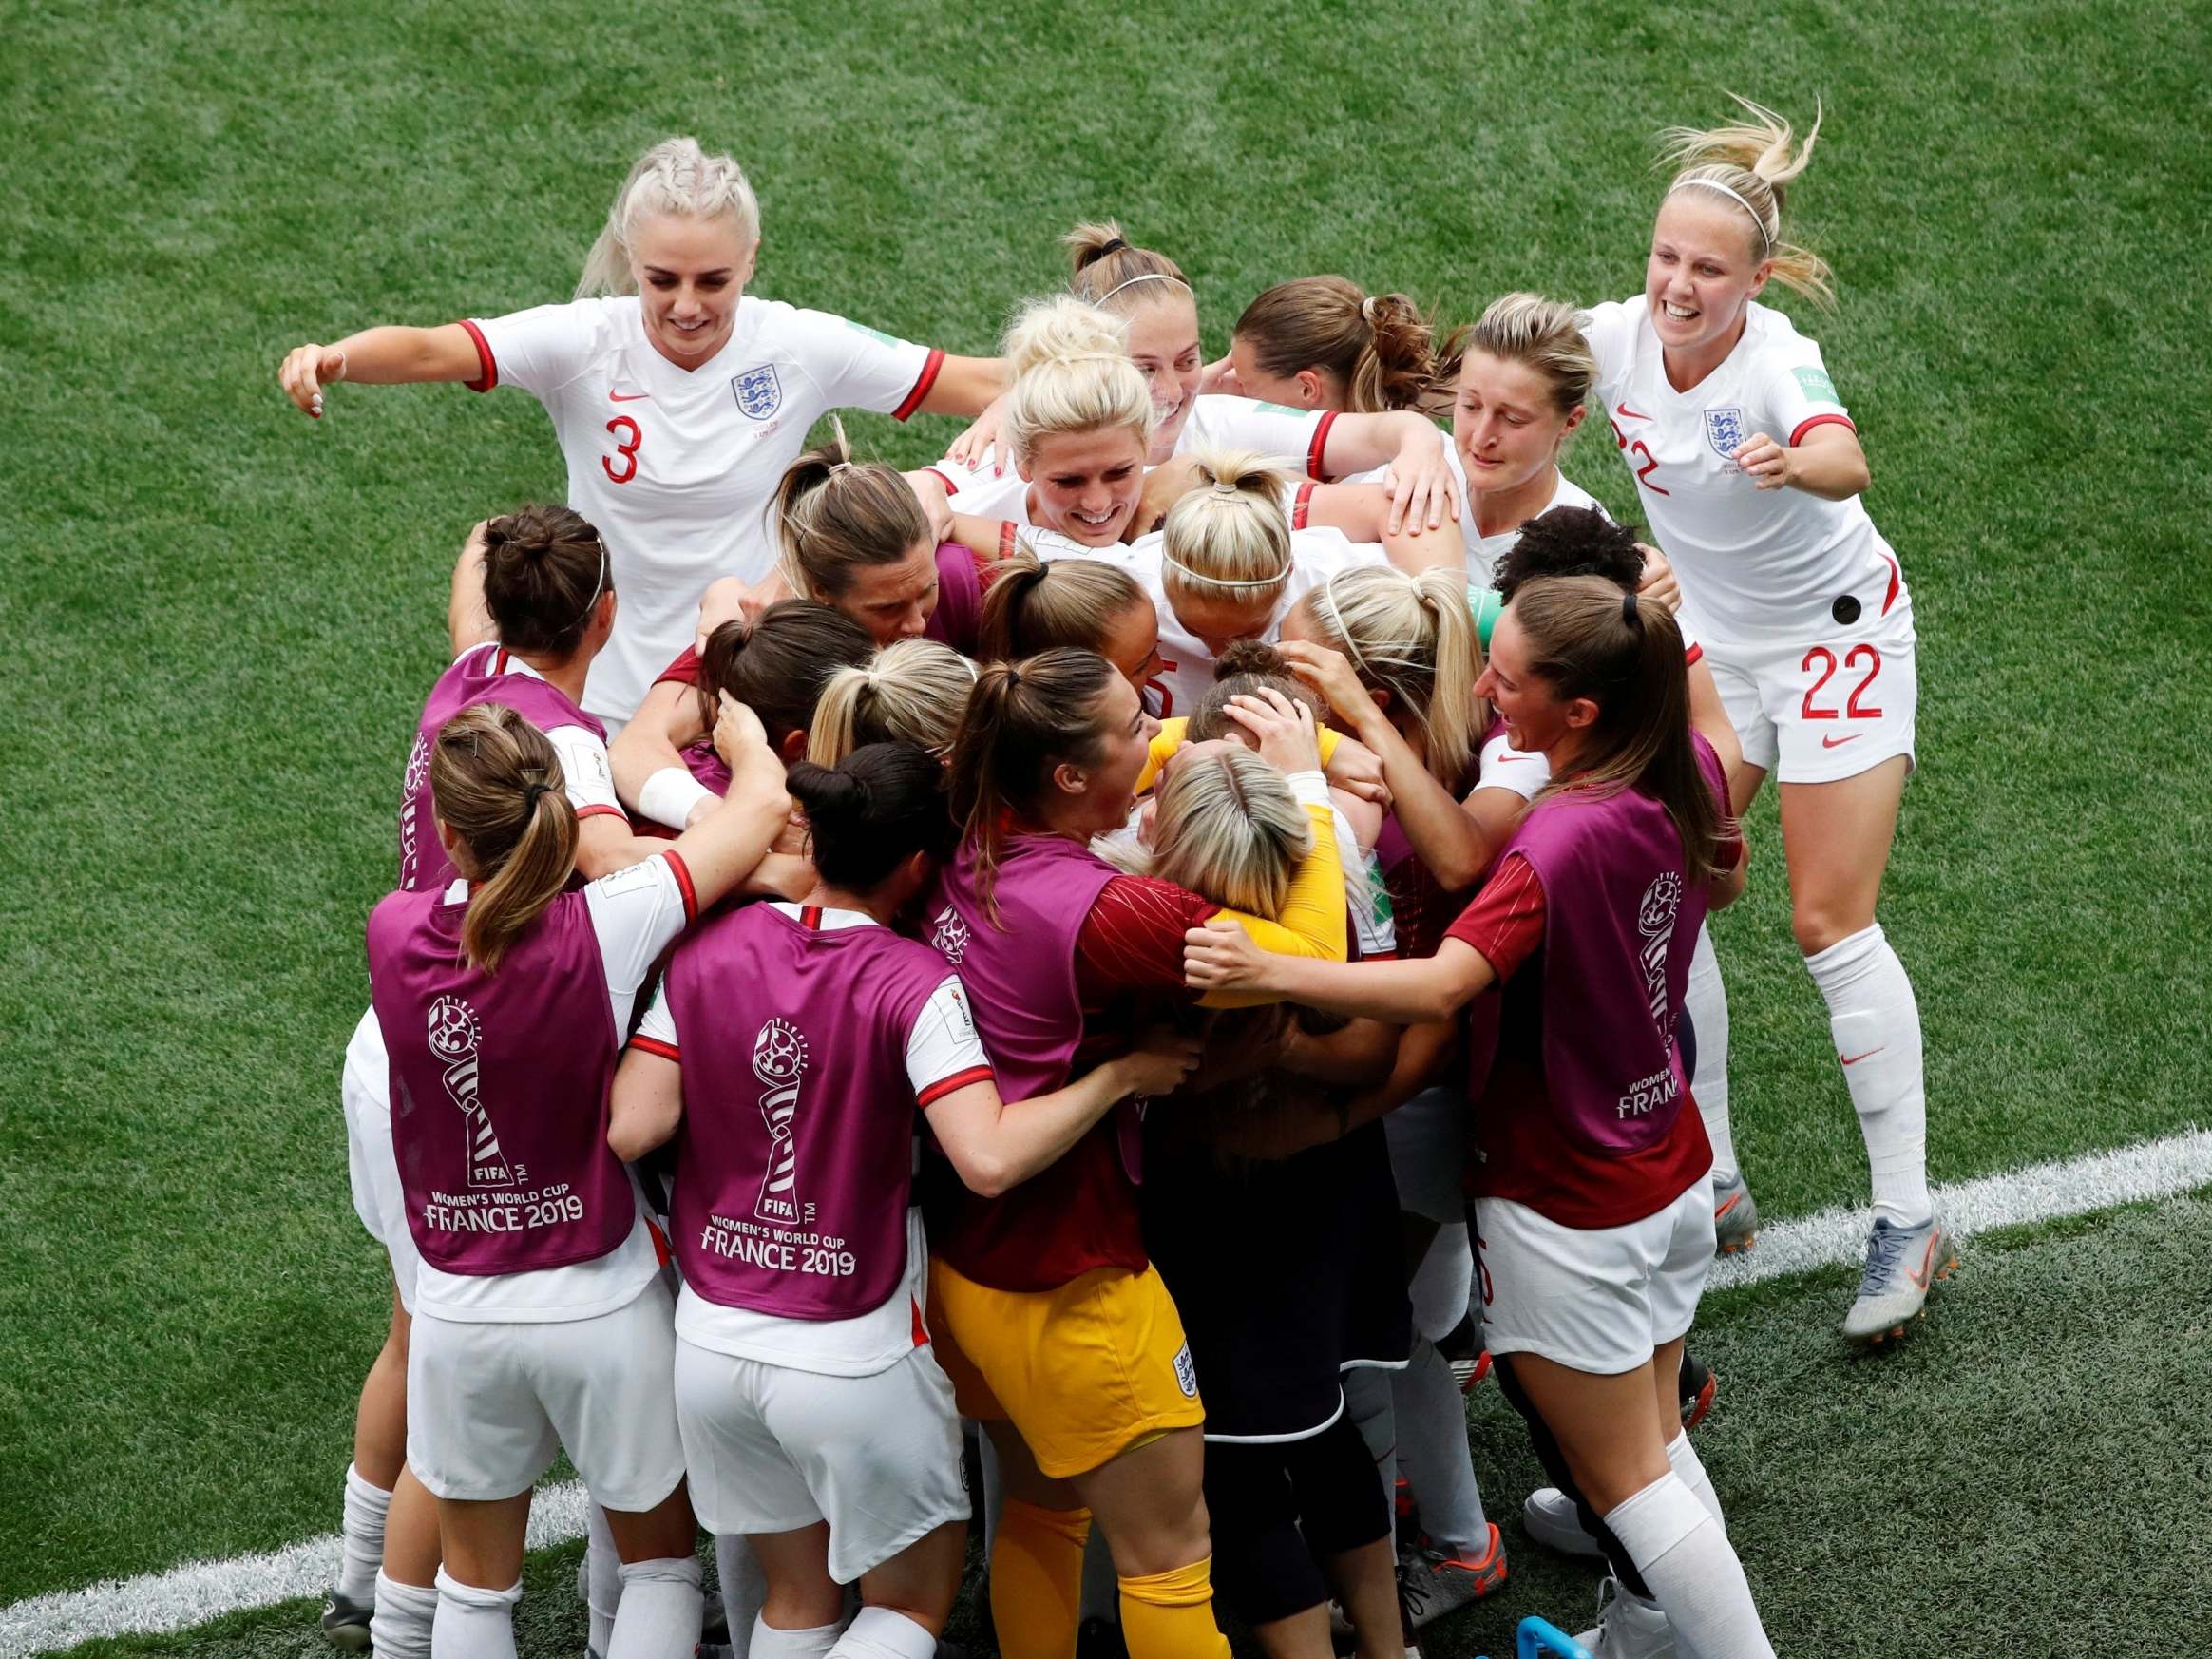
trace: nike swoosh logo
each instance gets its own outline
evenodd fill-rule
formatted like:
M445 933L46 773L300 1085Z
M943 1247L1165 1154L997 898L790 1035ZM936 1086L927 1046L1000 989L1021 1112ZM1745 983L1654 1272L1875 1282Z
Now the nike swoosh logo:
M1616 412L1625 418L1648 420L1653 418L1646 414L1630 410L1624 401L1616 406Z
M1524 753L1501 753L1496 758L1499 764L1523 762L1535 757Z
M1849 1057L1838 1056L1842 1066L1848 1067L1873 1056L1885 1051L1887 1045L1882 1045L1856 1056Z
M1916 1287L1925 1291L1928 1287L1934 1254L1937 1239L1933 1232L1928 1242L1921 1266L1916 1273L1908 1268L1906 1277Z
M1822 746L1826 749L1831 749L1855 740L1865 734L1859 732L1840 736L1825 734L1822 738Z
M1738 1193L1730 1196L1728 1200L1717 1208L1714 1213L1716 1221L1726 1215L1742 1202L1743 1193Z
M649 399L652 394L625 394L610 391L609 395L610 401L617 402L637 401Z

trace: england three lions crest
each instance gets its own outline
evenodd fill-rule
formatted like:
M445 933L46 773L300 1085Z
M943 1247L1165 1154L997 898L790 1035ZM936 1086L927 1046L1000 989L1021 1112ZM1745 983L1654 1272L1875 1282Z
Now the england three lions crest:
M780 405L780 382L775 367L772 364L748 369L733 378L732 387L740 412L756 421L765 421L774 414Z
M1737 407L1704 410L1704 422L1709 445L1722 460L1733 466L1735 452L1746 439L1743 410Z

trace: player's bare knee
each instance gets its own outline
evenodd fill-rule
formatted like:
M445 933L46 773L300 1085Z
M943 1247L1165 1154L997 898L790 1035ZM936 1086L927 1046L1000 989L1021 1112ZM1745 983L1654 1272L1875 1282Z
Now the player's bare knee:
M1831 906L1800 905L1793 907L1792 930L1801 954L1808 958L1817 955L1871 925L1872 917L1845 913Z

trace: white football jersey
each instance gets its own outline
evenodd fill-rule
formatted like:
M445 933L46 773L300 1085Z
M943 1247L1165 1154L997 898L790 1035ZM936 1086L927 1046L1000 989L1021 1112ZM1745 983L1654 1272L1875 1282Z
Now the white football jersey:
M1793 446L1824 422L1851 426L1815 342L1800 334L1783 313L1750 302L1743 336L1722 365L1696 386L1679 393L1670 385L1645 297L1596 305L1579 320L1599 365L1596 386L1624 461L1637 485L1640 507L1712 639L1820 639L1863 618L1870 621L1908 602L1897 561L1858 498L1833 503L1797 489L1758 490L1729 455L1758 432Z
M1135 578L1152 599L1156 612L1161 670L1150 683L1162 692L1162 706L1156 711L1161 718L1186 714L1214 682L1214 659L1207 647L1176 617L1164 586L1164 537L1155 531L1131 543L1092 549L1056 532L1039 530L1026 538L1041 559L1092 558L1118 565ZM1292 565L1283 593L1268 622L1256 638L1271 643L1279 638L1282 620L1304 595L1344 570L1388 563L1387 556L1378 543L1354 543L1334 528L1317 527L1291 531Z
M1519 525L1488 537L1479 535L1462 461L1455 444L1446 443L1446 458L1455 481L1459 513L1459 524L1464 540L1466 571L1470 586L1478 589L1492 585L1497 562L1516 543L1520 533ZM1548 503L1532 518L1557 507L1593 507L1603 512L1600 503L1558 471L1555 489Z
M1329 428L1337 417L1336 411L1306 410L1235 395L1205 394L1198 396L1176 439L1173 453L1184 457L1202 451L1251 451L1292 471L1319 479L1326 476L1322 469Z
M532 392L545 406L568 466L568 505L596 525L609 550L619 601L613 637L592 667L582 706L604 720L626 721L659 672L694 639L700 594L717 577L758 581L774 563L776 536L768 517L781 475L801 452L812 423L831 410L856 407L906 418L928 393L944 353L894 339L832 315L747 296L738 301L732 337L717 355L693 372L676 367L648 342L636 296L586 299L463 323L477 343L482 368L474 391L510 383Z

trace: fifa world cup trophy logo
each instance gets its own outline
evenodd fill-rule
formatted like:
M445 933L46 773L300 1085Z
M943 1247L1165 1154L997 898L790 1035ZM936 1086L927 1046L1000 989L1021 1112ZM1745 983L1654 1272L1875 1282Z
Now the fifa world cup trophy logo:
M771 1138L769 1162L754 1212L756 1219L791 1228L800 1224L803 1211L795 1191L795 1159L794 1124L801 1077L809 1062L806 1039L791 1023L773 1017L760 1027L754 1043L753 1063L756 1078L766 1087L759 1103Z
M1640 938L1640 959L1646 977L1648 1002L1655 1026L1663 1039L1671 1039L1674 1022L1667 978L1668 963L1682 894L1682 878L1669 872L1658 875L1645 891L1639 905L1637 922Z
M480 1025L475 1010L463 999L442 995L429 1008L427 1038L432 1054L444 1067L443 1081L448 1094L461 1111L469 1131L466 1185L472 1189L492 1189L512 1186L513 1176L479 1095L479 1061Z

